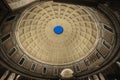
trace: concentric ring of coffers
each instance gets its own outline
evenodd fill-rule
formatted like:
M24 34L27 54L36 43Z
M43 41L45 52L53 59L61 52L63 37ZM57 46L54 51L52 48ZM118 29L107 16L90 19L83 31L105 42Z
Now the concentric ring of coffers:
M13 63L12 64L14 65L12 67L16 69L17 71L19 68L23 69L23 73L29 74L27 75L34 74L31 76L41 77L45 78L45 74L46 76L47 74L48 78L55 78L60 76L61 72L65 69L70 69L75 73L84 73L91 72L91 71L96 69L102 66L99 65L102 65L111 54L111 52L113 49L115 41L115 32L114 28L108 19L101 13L95 9L93 8L86 7L89 12L90 10L90 13L95 19L97 23L96 23L98 27L99 30L98 30L100 34L99 35L98 42L95 49L88 55L84 58L76 62L71 63L66 65L58 65L46 64L38 61L34 59L29 56L21 49L19 44L18 43L16 39L15 32L15 30L17 23L21 17L19 17L25 13L25 11L34 6L36 6L36 4L43 4L47 2L40 3L36 2L38 3L35 3L29 7L24 11L20 10L22 11L17 13L12 14L7 17L2 25L1 30L0 28L1 38L1 46L2 54L6 57L8 58L5 58L11 62L7 64ZM58 3L54 5L58 5L60 3ZM64 6L66 5L64 4L63 4ZM27 73L28 72L30 73Z

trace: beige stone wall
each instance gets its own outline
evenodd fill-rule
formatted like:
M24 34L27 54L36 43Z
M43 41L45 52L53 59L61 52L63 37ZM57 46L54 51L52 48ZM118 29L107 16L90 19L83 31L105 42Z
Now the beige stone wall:
M9 3L8 4L11 8L12 9L14 10L22 7L35 1L37 0L5 0Z
M7 0L8 3L17 2L21 0L19 0Z

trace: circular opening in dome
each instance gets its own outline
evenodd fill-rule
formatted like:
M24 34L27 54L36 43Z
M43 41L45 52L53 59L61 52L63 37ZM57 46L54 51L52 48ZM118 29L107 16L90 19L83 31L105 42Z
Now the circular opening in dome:
M63 27L61 26L55 26L54 31L56 34L62 34L63 32Z

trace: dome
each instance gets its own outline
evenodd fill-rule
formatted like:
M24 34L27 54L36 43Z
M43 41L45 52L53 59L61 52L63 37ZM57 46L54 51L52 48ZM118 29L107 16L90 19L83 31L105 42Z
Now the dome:
M84 6L79 6L68 4L63 4L51 2L47 2L43 3L40 3L36 4L28 9L25 10L20 16L21 16L18 20L16 26L15 34L16 34L17 41L23 51L30 57L36 60L36 61L48 64L55 65L61 65L73 63L79 61L84 58L92 52L96 46L98 42L99 38L99 32L101 32L97 29L100 27L97 20L93 19L96 17L90 12L90 9ZM63 29L64 30L62 34L59 35L54 32L54 28L59 25L61 25Z
M51 1L36 1L30 5L15 11L8 15L4 20L0 28L1 39L0 43L1 49L0 47L1 54L1 58L6 66L11 70L24 76L33 77L31 78L40 79L60 79L79 78L87 76L98 72L107 67L107 63L108 64L115 59L115 55L117 55L117 50L116 50L119 46L118 34L119 30L117 26L117 25L114 24L114 19L107 13L110 13L103 10L107 9L102 6L96 7L92 7L74 4L63 3Z

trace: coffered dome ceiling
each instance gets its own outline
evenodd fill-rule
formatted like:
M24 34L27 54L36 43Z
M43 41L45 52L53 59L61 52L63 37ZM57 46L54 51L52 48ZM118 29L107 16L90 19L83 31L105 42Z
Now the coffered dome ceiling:
M47 2L37 2L32 4L24 9L22 9L11 14L5 19L0 32L2 36L1 37L1 54L4 58L3 59L7 64L5 65L13 64L9 66L10 69L14 69L14 71L19 73L23 75L29 76L35 78L65 78L82 77L86 75L88 75L88 73L93 73L96 71L100 71L105 65L105 64L110 62L114 57L115 53L116 53L114 48L118 47L118 46L114 44L119 44L117 38L115 37L120 35L116 35L117 31L116 27L109 18L102 13L96 8L78 5L62 3L55 2L49 1L45 1Z
M73 63L79 61L84 58L94 50L99 39L99 33L100 31L98 30L99 26L99 22L94 19L95 18L92 13L91 14L89 8L83 6L79 6L64 4L50 2L46 2L44 3L39 3L35 5L24 11L21 15L21 16L17 22L16 27L16 32L15 30L17 40L22 50L30 57L40 62L53 65L61 65ZM59 34L57 34L53 31L56 26L61 26L63 29L63 33Z

